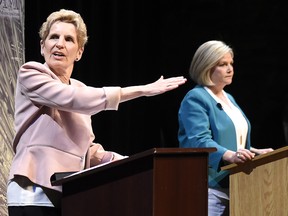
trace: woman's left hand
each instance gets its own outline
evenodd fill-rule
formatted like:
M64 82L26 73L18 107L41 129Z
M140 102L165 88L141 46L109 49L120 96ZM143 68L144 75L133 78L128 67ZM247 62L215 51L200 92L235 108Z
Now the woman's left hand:
M274 151L274 150L275 149L271 148L258 149L251 147L250 151L255 153L259 155Z

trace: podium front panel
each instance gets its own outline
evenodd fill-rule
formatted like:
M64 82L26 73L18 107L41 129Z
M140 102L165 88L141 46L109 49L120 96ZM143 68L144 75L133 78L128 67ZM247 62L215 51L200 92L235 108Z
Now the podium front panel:
M110 163L104 166L66 178L55 183L63 186L62 210L62 216L81 216L85 215L106 216L174 216L208 215L208 154L216 149L212 148L203 149L165 148L156 148L134 155L122 160Z
M259 216L267 215L276 216L288 215L288 207L287 203L288 197L288 184L287 186L288 178L288 146L283 147L268 153L256 156L254 159L243 164L231 164L221 168L223 170L229 170L230 174L230 216L244 216L248 215Z

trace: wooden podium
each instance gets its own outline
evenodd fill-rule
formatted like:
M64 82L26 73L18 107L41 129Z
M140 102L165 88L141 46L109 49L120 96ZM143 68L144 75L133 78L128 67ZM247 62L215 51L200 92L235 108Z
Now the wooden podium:
M249 215L258 216L288 216L288 206L287 202L288 198L288 147L283 147L266 154L256 156L253 160L241 165L232 164L221 168L224 170L230 170L230 216L245 216Z
M208 215L208 156L210 152L216 151L215 148L155 148L131 156L122 160L113 162L99 167L91 168L87 170L69 175L63 178L52 181L52 185L63 185L62 212L62 216L81 216L85 215L110 216L185 216L197 215L202 216ZM55 177L62 174L57 172L54 176Z

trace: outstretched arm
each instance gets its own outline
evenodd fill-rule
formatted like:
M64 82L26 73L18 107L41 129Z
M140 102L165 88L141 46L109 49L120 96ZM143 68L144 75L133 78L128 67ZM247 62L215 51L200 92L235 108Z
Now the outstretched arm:
M121 88L121 97L120 102L124 102L130 100L140 97L145 96L153 96L161 94L174 89L185 83L188 80L182 76L164 79L162 75L158 80L152 83L144 85L134 86Z

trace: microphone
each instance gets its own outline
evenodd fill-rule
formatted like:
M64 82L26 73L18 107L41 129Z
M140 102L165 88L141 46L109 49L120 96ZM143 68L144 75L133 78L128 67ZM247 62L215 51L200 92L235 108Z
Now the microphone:
M216 106L220 109L218 110L223 110L223 108L221 104L222 103L217 103Z

